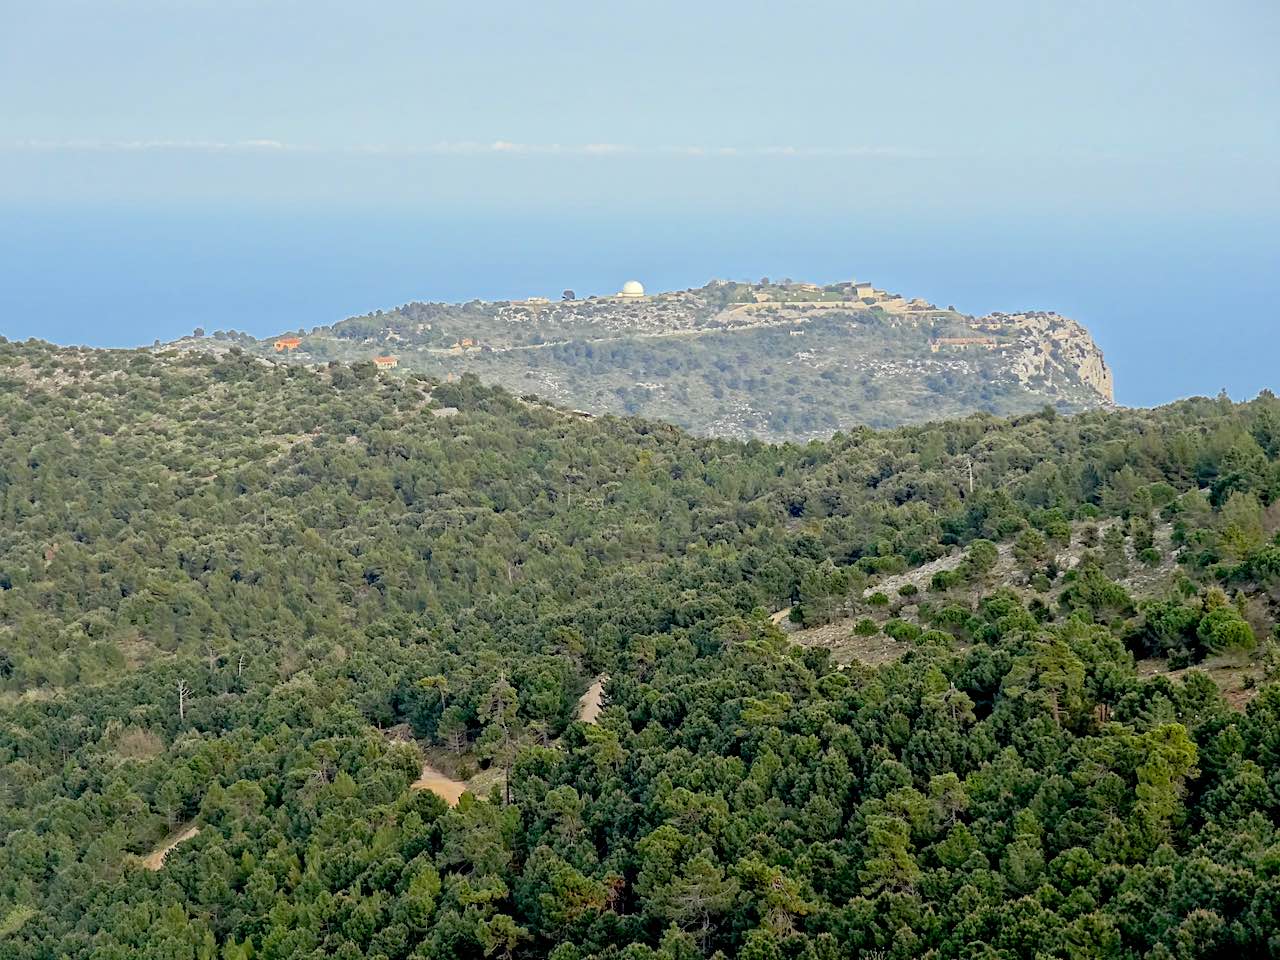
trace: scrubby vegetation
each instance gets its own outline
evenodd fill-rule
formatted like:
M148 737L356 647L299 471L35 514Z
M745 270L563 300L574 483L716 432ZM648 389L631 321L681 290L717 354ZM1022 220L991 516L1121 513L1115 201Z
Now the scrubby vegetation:
M311 364L368 360L379 354L396 354L400 368L444 379L469 373L518 395L532 393L587 412L658 418L698 434L778 441L820 439L857 424L884 427L980 412L1015 415L1053 404L1063 411L1087 409L1112 400L1110 384L1097 381L1104 369L1101 354L1082 326L1055 315L995 315L979 318L895 298L856 298L846 283L819 288L764 280L757 284L715 282L700 288L627 301L609 297L554 302L413 303L293 334L294 349L279 353L274 336L261 341L230 331L182 341L183 347L222 352L234 345L283 362Z
M371 365L283 368L249 356L76 351L8 342L0 353L0 957L22 958L696 958L1260 956L1280 952L1280 686L1274 682L1276 601L1280 594L1280 401L1189 400L1160 410L985 417L780 447L697 438L644 420L577 418L478 384L379 375ZM821 624L844 616L905 654L879 666L837 666L828 651L794 645L768 615L789 608L792 623ZM456 804L411 788L426 751L494 775L492 791ZM1205 671L1143 678L1135 657L1191 666L1228 650L1257 675L1248 702L1228 702ZM906 591L876 585L957 550L962 558L942 581ZM609 675L597 723L573 720L578 697L597 675ZM1146 550L1173 564L1168 583L1134 589ZM153 870L142 859L189 823L200 826ZM1062 570L1056 556L1073 535L1089 540L1078 564Z

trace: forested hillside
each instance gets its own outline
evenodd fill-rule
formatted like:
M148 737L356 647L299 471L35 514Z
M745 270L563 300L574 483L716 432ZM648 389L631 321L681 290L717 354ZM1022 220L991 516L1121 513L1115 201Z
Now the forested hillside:
M397 308L259 340L224 329L182 339L169 346L223 353L233 345L279 362L313 365L374 360L446 381L469 373L518 395L531 394L595 414L637 415L673 423L695 434L775 441L825 439L835 432L865 425L886 427L975 413L1022 414L1050 405L1066 413L1113 403L1112 374L1088 331L1074 320L1049 312L998 313L977 317L852 282L818 285L763 279L757 283L715 281L696 289L630 296L577 298L571 290L560 300L405 304Z
M104 352L0 342L0 958L664 958L1194 958L1280 955L1280 691L1276 628L1280 578L1280 400L1193 399L1157 410L987 416L880 432L862 428L803 446L701 439L647 420L578 417L479 383L380 373L370 364L284 367L243 353ZM473 787L454 804L415 784L426 762ZM831 647L793 642L786 629L846 631ZM603 710L577 720L580 695L603 676ZM860 656L870 639L888 655Z

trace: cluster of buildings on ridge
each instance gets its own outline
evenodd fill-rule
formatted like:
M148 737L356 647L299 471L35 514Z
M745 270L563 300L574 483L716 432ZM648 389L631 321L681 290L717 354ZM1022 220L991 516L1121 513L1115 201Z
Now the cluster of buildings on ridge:
M917 324L921 321L952 319L958 316L952 307L944 310L920 298L908 299L877 288L869 282L847 281L824 285L787 281L777 284L761 281L751 300L738 305L735 309L743 311L772 307L824 308L837 309L857 303L867 307L877 307ZM1014 314L994 313L987 317L967 319L976 335L929 338L930 353L961 351L974 349L996 350L1002 343L994 334L1011 334L1025 321L1036 328L1057 328L1057 314L1036 311ZM640 281L628 279L613 296L588 298L593 301L648 301L656 305L672 298L668 296L649 297ZM514 308L534 308L535 314L553 302L548 297L535 296L509 303ZM298 336L283 336L273 342L276 353L288 353L298 349L303 342ZM454 343L446 352L459 354L481 348L477 340L465 336ZM379 369L390 370L399 366L395 355L379 355L371 359ZM579 299L571 290L564 290L562 301L573 302ZM714 280L708 285L718 287L730 286L734 281ZM1052 334L1063 336L1055 329Z
M277 338L272 345L276 353L288 353L298 349L302 342L300 338L295 336ZM378 369L388 370L398 368L398 358L390 355L380 355L374 357L372 361Z

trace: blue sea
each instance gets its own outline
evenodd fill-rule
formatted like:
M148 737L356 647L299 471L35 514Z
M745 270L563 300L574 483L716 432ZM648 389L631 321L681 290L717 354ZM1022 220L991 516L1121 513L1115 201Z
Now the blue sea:
M609 293L632 277L653 290L694 287L714 278L866 279L893 291L974 312L1052 308L1088 325L1114 370L1119 403L1146 406L1225 389L1238 400L1280 386L1280 220L1171 217L1156 222L1080 220L840 218L661 211L649 214L594 212L275 212L232 210L43 209L0 208L0 333L10 338L37 337L65 344L132 346L175 338L196 328L243 330L258 336L319 325L412 300L502 299L538 295Z

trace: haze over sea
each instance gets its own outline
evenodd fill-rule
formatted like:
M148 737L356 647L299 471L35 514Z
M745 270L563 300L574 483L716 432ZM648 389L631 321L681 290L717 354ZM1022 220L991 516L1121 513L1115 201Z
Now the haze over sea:
M106 346L135 346L178 337L196 328L242 330L258 336L318 325L412 300L504 299L538 295L610 293L632 276L654 291L698 285L713 277L832 280L854 277L975 313L1026 308L1055 309L1090 327L1116 373L1118 403L1146 406L1225 388L1239 398L1277 384L1280 231L1276 223L1245 218L1088 221L869 219L712 214L684 217L627 212L523 213L254 213L232 210L7 209L0 222L0 334ZM1221 333L1229 317L1232 335Z
M368 6L336 0L49 0L6 6L0 33L0 334L121 347L175 338L197 326L262 334L319 325L409 301L609 293L631 277L656 290L700 285L711 278L861 279L968 311L1055 309L1086 324L1113 365L1120 403L1146 405L1225 389L1238 399L1279 384L1280 224L1280 6L1272 0L1084 0L1068 5L1005 0L856 4L818 0L793 10L754 0L439 4L391 0Z

